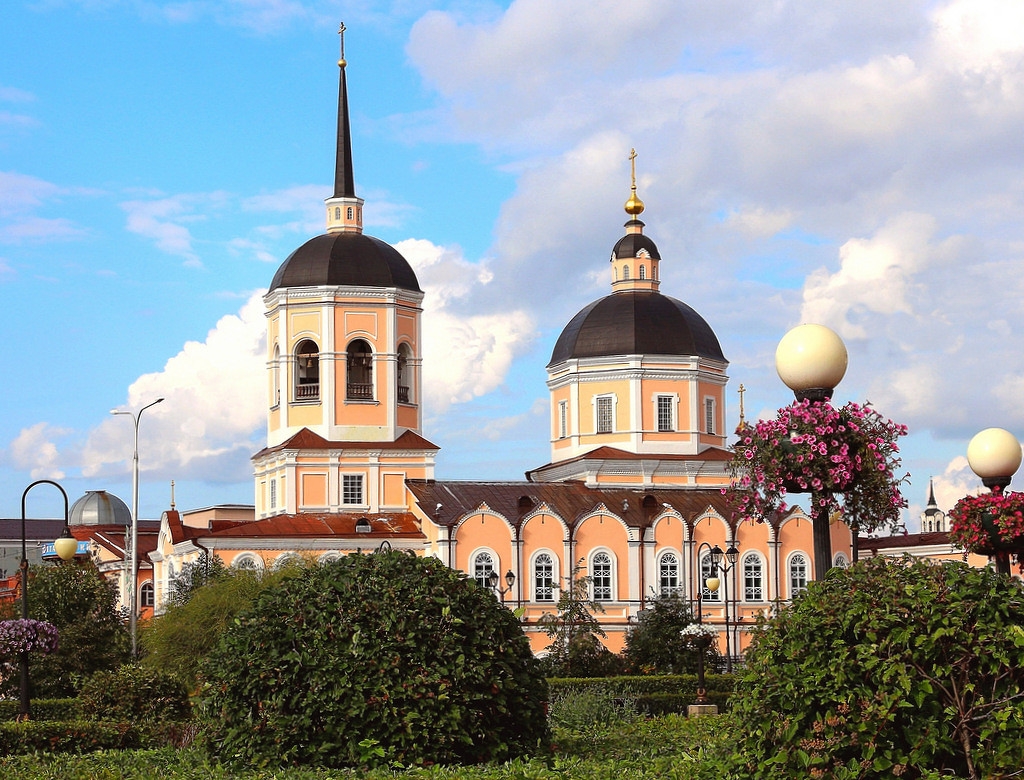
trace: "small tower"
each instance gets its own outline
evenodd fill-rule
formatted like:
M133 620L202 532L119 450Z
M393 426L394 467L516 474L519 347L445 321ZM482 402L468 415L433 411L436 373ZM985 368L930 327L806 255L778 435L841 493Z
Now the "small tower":
M611 250L612 292L581 310L562 331L547 367L552 419L552 462L527 474L534 481L584 480L592 484L713 486L726 482L725 384L727 363L716 336L706 321L691 306L659 292L660 253L655 243L643 233L644 225L638 218L645 208L636 191L635 151L631 149L631 191L624 208L628 216L625 234Z
M933 482L930 478L929 483L929 493L927 506L920 516L922 533L943 532L948 532L949 530L946 520L946 514L938 507L934 495Z
M326 232L297 248L277 270L265 299L268 328L268 446L255 456L257 518L282 513L353 511L397 511L405 508L404 477L430 478L437 449L420 436L422 421L421 349L422 335L420 320L423 295L412 267L394 247L363 232L363 200L355 195L344 48L344 28L342 24L337 121L337 143L334 194L326 200Z

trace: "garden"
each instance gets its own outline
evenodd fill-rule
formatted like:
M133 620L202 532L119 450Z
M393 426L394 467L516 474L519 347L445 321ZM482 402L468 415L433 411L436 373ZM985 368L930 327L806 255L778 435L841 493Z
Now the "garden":
M128 642L104 579L89 565L63 565L34 571L33 593L47 593L30 620L54 626L34 633L0 632L0 776L24 778L481 778L883 778L1010 778L1024 763L1024 599L1019 579L962 564L876 558L831 573L758 628L743 670L735 675L708 674L707 689L723 715L687 719L682 713L695 696L694 653L683 628L694 621L684 601L666 599L647 612L620 658L598 647L584 589L571 587L548 628L557 648L543 664L532 656L517 619L491 592L434 560L388 550L256 576L203 561L181 580L172 607L142 632L143 659L128 664ZM32 720L17 723L17 652L32 645Z

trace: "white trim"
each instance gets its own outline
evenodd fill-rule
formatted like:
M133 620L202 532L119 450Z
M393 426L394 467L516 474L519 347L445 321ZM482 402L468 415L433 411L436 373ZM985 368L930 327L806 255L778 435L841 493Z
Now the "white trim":
M560 558L554 551L548 548L539 548L530 555L528 566L528 585L525 591L527 602L539 604L555 604L558 600L557 592L560 588ZM540 600L536 598L537 593L536 582L536 561L542 555L550 556L552 568L550 579L552 596L550 600Z

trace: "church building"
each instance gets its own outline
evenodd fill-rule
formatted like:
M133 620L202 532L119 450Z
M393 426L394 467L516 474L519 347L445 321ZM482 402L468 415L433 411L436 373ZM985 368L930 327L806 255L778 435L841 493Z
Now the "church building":
M297 556L322 560L388 546L434 557L472 577L518 614L536 652L549 642L538 623L573 577L587 576L611 650L621 650L629 625L653 598L670 593L701 602L706 621L718 626L721 652L738 654L756 615L771 610L804 588L813 571L811 522L800 508L762 524L733 518L720 489L728 484L727 359L711 326L695 309L661 291L661 253L640 218L645 209L636 189L635 160L623 234L610 250L609 292L571 318L555 343L546 371L550 403L550 462L527 470L523 480L495 482L437 480L434 473L440 450L423 434L422 292L413 268L395 248L363 232L363 200L356 195L347 93L347 67L341 43L335 186L325 205L326 231L298 247L275 272L265 298L267 321L267 442L253 457L255 506L252 513L229 507L164 512L150 561L157 613L182 567L209 553L230 566L265 569ZM849 559L852 539L844 523L832 525L833 560L841 565ZM715 546L726 552L719 590L703 588Z

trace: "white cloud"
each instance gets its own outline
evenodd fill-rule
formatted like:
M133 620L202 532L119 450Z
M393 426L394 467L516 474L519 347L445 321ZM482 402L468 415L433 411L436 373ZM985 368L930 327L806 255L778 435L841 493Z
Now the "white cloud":
M56 440L65 438L72 431L41 422L21 431L9 447L8 454L12 464L17 468L29 471L32 479L62 479L65 475L61 453Z
M228 196L221 192L200 194L184 194L145 200L133 200L122 202L120 207L127 214L126 229L153 241L158 249L169 254L183 257L187 266L202 267L202 262L194 247L195 240L189 226L207 220L210 212L214 212L228 203Z

